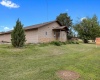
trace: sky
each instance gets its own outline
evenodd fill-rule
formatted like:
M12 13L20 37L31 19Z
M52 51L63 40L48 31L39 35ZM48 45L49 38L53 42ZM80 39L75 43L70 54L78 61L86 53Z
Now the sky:
M5 31L7 31L12 30L16 23L16 20L19 18L22 23L24 26L24 27L32 25L41 23L55 20L57 16L61 13L68 13L68 14L71 18L73 21L73 23L75 23L79 20L81 20L86 17L88 16L91 17L95 14L98 16L98 20L100 20L100 0L0 0L0 32Z

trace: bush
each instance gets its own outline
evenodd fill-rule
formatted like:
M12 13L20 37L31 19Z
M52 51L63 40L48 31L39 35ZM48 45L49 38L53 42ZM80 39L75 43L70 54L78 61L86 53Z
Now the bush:
M79 42L73 41L68 41L65 43L70 44L79 44Z
M79 42L76 42L76 44L79 44Z
M61 46L62 45L60 41L51 41L53 42L49 43L57 46Z

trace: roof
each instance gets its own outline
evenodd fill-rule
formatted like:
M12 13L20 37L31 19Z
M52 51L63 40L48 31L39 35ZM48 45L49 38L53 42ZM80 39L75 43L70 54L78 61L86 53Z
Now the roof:
M68 28L66 26L63 26L54 28L55 29L61 29Z
M42 27L49 24L56 22L61 26L61 24L57 21L49 21L51 22L47 22L39 24L28 26L23 28L26 30L36 29L40 27ZM11 31L3 32L0 33L1 35L4 34L8 34L12 32L12 29Z
M59 30L68 31L68 28L65 26L59 26L61 27L57 27L52 30Z
M57 21L50 21L52 22L47 22L43 23L30 26L24 27L25 30L34 29L47 25L52 23L57 22L61 27L61 24Z

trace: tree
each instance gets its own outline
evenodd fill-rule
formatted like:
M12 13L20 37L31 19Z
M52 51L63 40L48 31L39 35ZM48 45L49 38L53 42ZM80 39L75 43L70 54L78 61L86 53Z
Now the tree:
M72 18L71 20L70 15L69 17L67 13L62 13L58 16L57 16L56 20L60 22L63 26L67 26L69 29L69 31L67 36L69 39L72 35Z
M67 13L62 13L58 16L57 16L56 20L60 22L63 26L67 26L68 28L72 26L72 21L70 17L70 15L69 17Z
M84 43L88 43L89 38L90 39L95 40L96 37L100 37L100 28L98 20L96 15L95 15L91 18L87 17L87 18L82 20L82 21L74 25L74 29L77 31L80 38L83 39Z
M92 27L90 31L91 31L91 39L94 40L95 40L96 37L100 37L100 27L98 19L96 15L94 15L91 19L91 27Z
M21 21L19 21L19 18L16 22L16 24L14 28L14 29L11 34L11 41L13 46L16 47L23 47L26 40L25 39L25 35L24 31L23 26L21 23Z

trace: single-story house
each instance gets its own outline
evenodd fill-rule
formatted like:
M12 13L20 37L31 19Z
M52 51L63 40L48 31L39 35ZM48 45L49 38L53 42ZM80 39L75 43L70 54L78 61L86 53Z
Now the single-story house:
M38 24L26 27L24 27L26 38L26 43L40 43L47 42L56 41L60 41L65 42L67 39L66 35L67 37L68 28L66 26L62 26L58 21L50 21L52 22L41 23L43 24ZM11 32L13 31L9 31L1 33L0 34L0 42L11 42Z

